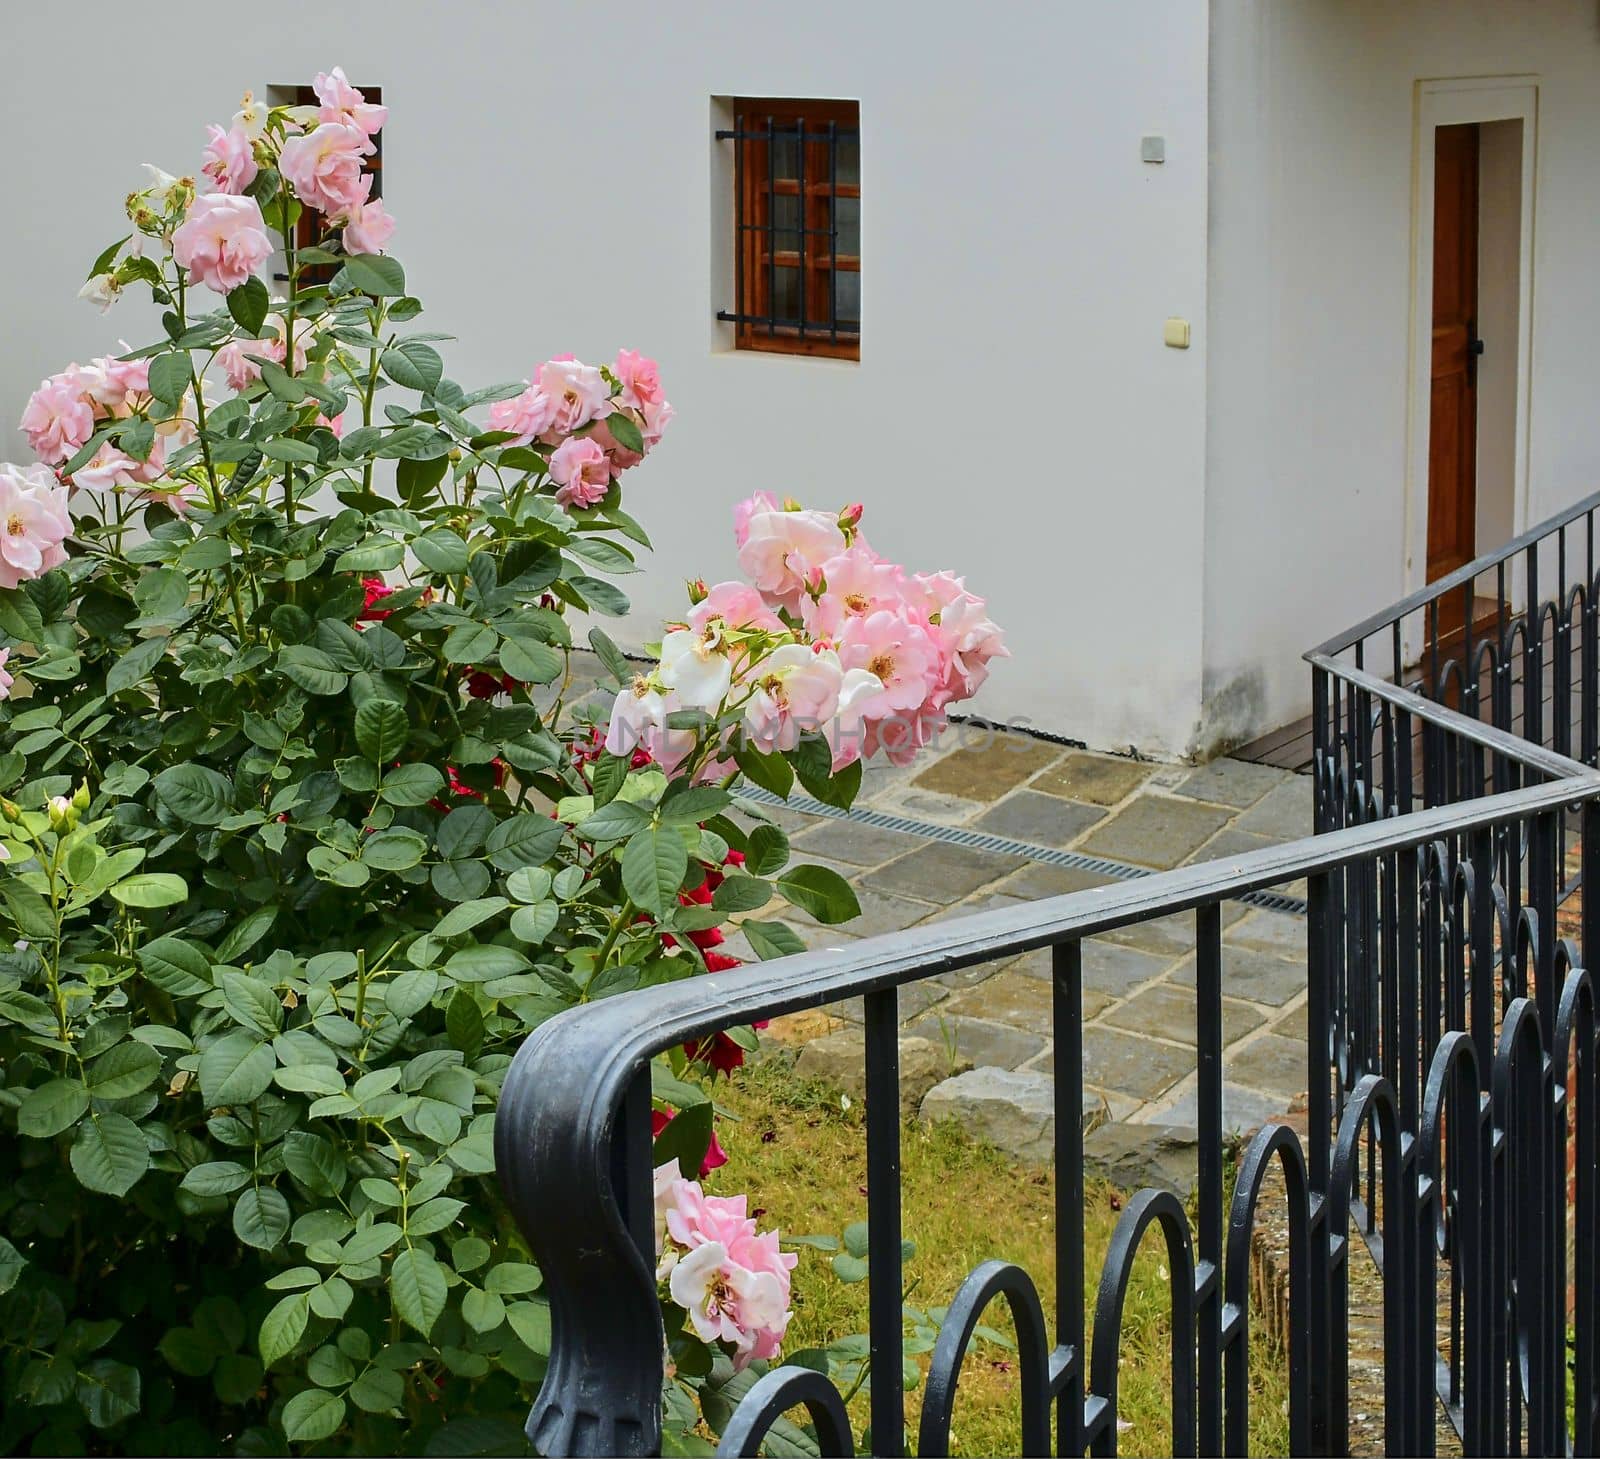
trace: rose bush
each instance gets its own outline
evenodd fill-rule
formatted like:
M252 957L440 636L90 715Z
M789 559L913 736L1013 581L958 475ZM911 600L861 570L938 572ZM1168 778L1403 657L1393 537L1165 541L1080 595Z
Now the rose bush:
M570 703L573 619L628 612L618 586L649 539L622 506L622 482L660 442L672 416L654 361L624 349L609 368L556 357L521 381L469 391L451 379L388 243L395 229L361 165L384 118L337 70L316 77L317 108L244 107L204 148L201 182L160 172L127 202L133 231L98 257L83 295L106 308L137 284L160 310L160 340L48 376L20 419L38 463L0 466L0 1270L0 1447L9 1452L282 1452L287 1442L343 1453L474 1452L514 1445L549 1342L541 1284L492 1182L493 1105L512 1051L529 1030L571 1004L731 966L721 927L734 921L761 958L799 949L797 934L762 910L775 893L826 923L859 910L845 881L822 867L789 867L785 834L737 791L742 779L848 806L866 754L912 755L1003 648L981 605L955 578L904 573L865 546L858 507L830 515L758 495L735 512L745 583L698 584L652 665L632 667L598 626L586 640L617 684L612 704ZM730 1199L680 1176L722 1164L707 1085L755 1046L751 1029L731 1029L660 1060L656 1119L663 1186L663 1296L679 1379L668 1405L670 1441L689 1447L706 1387L779 1350L794 1261ZM262 281L270 258L285 281L280 299Z

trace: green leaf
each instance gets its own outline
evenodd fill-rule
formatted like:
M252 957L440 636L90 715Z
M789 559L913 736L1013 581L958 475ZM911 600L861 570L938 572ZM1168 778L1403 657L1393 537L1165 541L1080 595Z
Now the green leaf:
M404 271L398 261L386 255L351 255L345 259L342 271L357 290L375 297L402 297L405 293Z
M282 1025L283 1007L273 988L262 979L240 972L222 972L218 979L223 995L224 1006L237 1023L268 1037L274 1036Z
M283 1436L292 1443L310 1443L332 1437L344 1422L344 1399L325 1389L303 1389L283 1405Z
M550 1316L548 1304L542 1300L530 1300L511 1304L508 1308L507 1315L516 1334L529 1349L536 1354L548 1356L550 1348Z
M432 572L447 575L456 575L466 572L468 564L468 548L464 540L449 528L437 528L414 539L411 544L411 551L422 566Z
M445 784L444 776L433 766L418 764L405 764L390 770L384 775L380 794L384 800L393 805L407 807L424 805L439 795Z
M503 639L499 648L500 662L506 673L519 683L548 683L562 672L563 663L561 655L549 645L529 639Z
M433 936L443 939L457 936L472 929L505 909L510 904L507 898L498 896L470 900L456 906L437 923L433 930Z
M482 1044L484 1025L482 1013L472 995L466 989L458 989L449 1003L446 1013L446 1032L452 1046L461 1050L469 1058L475 1058Z
M859 791L862 771L859 759L835 773L832 768L832 749L820 735L811 735L803 739L792 754L794 769L805 789L820 802L844 810L849 809Z
M530 1263L514 1262L500 1262L486 1273L483 1284L487 1291L503 1296L526 1293L536 1290L542 1285L542 1276L537 1266Z
M654 1142L652 1165L657 1168L675 1158L679 1161L680 1174L687 1179L697 1179L712 1137L714 1106L709 1100L680 1110L671 1118Z
M357 711L355 718L355 733L358 745L367 756L381 766L393 763L403 751L409 737L409 723L403 706L386 699L368 699Z
M465 623L451 630L444 643L442 652L444 660L449 663L475 664L486 662L495 652L499 638L493 629L481 623Z
M28 1093L17 1110L18 1133L37 1139L51 1138L74 1125L88 1109L90 1099L88 1091L78 1080L61 1078L52 1080Z
M336 670L333 661L326 653L309 645L293 644L281 650L278 655L277 670L292 683L312 694L325 696L342 693L348 683L347 675Z
M794 772L781 754L764 754L746 746L735 750L734 761L746 777L754 784L783 799L787 799L794 782Z
M269 1185L246 1189L236 1202L233 1213L233 1230L243 1243L261 1250L271 1250L279 1244L289 1229L290 1219L289 1207L283 1195Z
M230 291L226 297L228 311L238 325L253 339L259 339L269 307L268 291L263 281L257 276L252 275L240 286Z
M246 1185L250 1179L250 1171L234 1161L213 1161L194 1166L184 1176L180 1188L202 1198L226 1196Z
M869 1229L867 1221L857 1221L846 1227L842 1234L843 1243L846 1251L852 1256L859 1258L867 1257L869 1249Z
M160 1052L145 1044L131 1040L113 1048L93 1062L87 1070L87 1077L93 1096L102 1099L121 1099L137 1093L149 1085L160 1073L163 1061Z
M79 1371L76 1384L76 1398L84 1414L95 1428L108 1429L136 1415L141 1408L141 1375L137 1368L106 1358L94 1360Z
M402 1020L412 1018L430 1002L438 987L438 975L430 970L412 970L399 974L385 986L385 1007L395 1017Z
M626 659L614 641L595 625L589 630L588 641L604 666L618 684L626 684L632 677Z
M335 1195L342 1190L346 1180L346 1171L342 1154L332 1143L322 1137L303 1130L292 1130L285 1136L283 1150L285 1167L293 1177L309 1190L318 1195Z
M142 683L165 654L169 641L165 636L140 641L111 667L106 677L106 692L113 695Z
M469 1289L462 1299L462 1317L473 1330L479 1332L489 1332L500 1326L505 1317L505 1307L499 1297L492 1292Z
M269 1367L295 1349L305 1332L309 1315L309 1298L305 1292L297 1292L280 1299L263 1319L258 1332L258 1347L262 1361Z
M262 380L276 398L290 405L298 405L307 397L304 385L280 366L265 358L258 365Z
M235 1406L249 1402L260 1387L264 1376L262 1365L255 1357L245 1354L229 1353L218 1358L212 1376L213 1390L222 1402Z
M591 770L594 803L597 809L604 807L614 799L626 780L630 767L630 760L606 752L595 761Z
M621 859L621 873L624 890L639 908L659 918L676 905L676 896L687 872L687 853L681 836L671 828L648 827L635 834L625 847Z
M384 350L380 356L380 363L384 372L396 383L406 388L428 393L436 388L443 374L443 362L437 351L427 344L416 340L407 340L397 346Z
M626 839L650 823L650 812L634 802L612 800L578 823L574 832L580 840L591 843L605 843Z
M795 867L784 873L777 879L777 887L787 899L807 912L817 921L826 925L838 924L860 915L860 907L855 892L839 873L819 865L808 864Z
M777 826L763 823L752 829L746 856L746 868L753 874L760 876L771 876L781 871L788 861L790 850L786 833Z
M197 764L188 763L172 766L155 776L153 784L158 797L176 817L196 825L211 826L218 824L234 812L233 783L219 772Z
M757 910L771 898L772 888L768 882L756 877L745 875L727 875L714 892L711 905L715 911L726 914Z
M0 1237L0 1295L8 1292L14 1287L28 1261L26 1260L12 1243L4 1237Z
M110 895L124 905L148 909L174 905L186 901L189 895L189 888L182 877L168 873L141 873L128 878L110 888Z
M158 354L149 361L148 381L151 394L168 406L177 406L192 382L192 367L189 355L185 350Z
M142 1132L132 1120L116 1113L98 1113L79 1124L70 1153L71 1167L80 1184L90 1190L120 1197L128 1192L149 1168L150 1152Z
M269 904L257 909L233 928L218 947L217 958L219 962L232 962L255 946L268 932L276 920L279 909L277 904Z
M146 974L156 985L175 997L192 995L202 992L211 985L211 964L199 949L175 936L163 936L154 939L138 949L137 956Z
M843 1283L852 1284L865 1280L869 1273L869 1267L866 1260L845 1253L841 1253L832 1257L831 1266L836 1277Z
M276 1062L272 1047L244 1029L232 1029L213 1042L200 1057L199 1075L202 1094L208 1107L249 1104L266 1091L271 1083Z
M347 1397L360 1408L369 1413L385 1413L400 1407L404 1398L404 1379L400 1373L376 1367L370 1367L359 1375L348 1391Z
M567 586L579 595L593 611L614 617L623 617L628 613L630 605L627 596L610 583L584 575L573 575L567 579Z
M379 871L403 871L420 864L428 848L426 839L417 832L406 828L395 827L375 833L366 840L361 851L362 862Z
M443 1270L435 1259L419 1248L411 1247L399 1252L392 1262L389 1277L389 1288L394 1308L405 1322L426 1338L444 1309L448 1290Z
M638 426L624 410L615 410L605 418L605 425L619 445L625 450L641 456L646 453L645 442Z
M559 908L552 900L517 908L510 921L510 930L519 940L531 946L538 946L543 944L555 928L559 919Z
M716 786L691 786L681 789L676 788L683 783L679 781L665 796L660 807L662 821L694 823L710 819L732 803L732 795Z
M740 924L740 929L745 935L760 959L768 960L806 951L805 944L786 924L775 920L757 920L747 919Z
M500 822L486 839L486 851L492 864L502 871L513 872L521 868L540 866L554 854L565 829L560 822L548 817L522 813Z

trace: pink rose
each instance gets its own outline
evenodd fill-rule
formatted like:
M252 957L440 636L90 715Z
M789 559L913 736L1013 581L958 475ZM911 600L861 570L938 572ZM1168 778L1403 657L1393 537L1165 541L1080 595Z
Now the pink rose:
M818 511L761 510L752 512L747 519L746 538L738 553L741 569L771 603L797 611L806 581L812 569L845 551L846 542L834 516Z
M536 380L537 391L550 403L552 414L550 423L542 434L552 444L580 429L591 421L609 415L612 409L608 387L599 369L569 357L552 359L539 367Z
M658 445L664 434L667 426L675 416L675 411L672 405L663 399L646 405L642 412L644 420L642 432L646 446L652 449Z
M0 648L0 700L8 698L14 681L13 677L4 667L9 658L10 647Z
M81 368L75 364L56 375L45 379L29 399L19 423L34 452L48 464L61 464L93 435L95 418L91 402L84 396L84 377Z
M260 366L247 357L247 352L261 355L260 341L246 341L232 340L216 352L215 363L221 367L229 388L237 393L242 391L260 377Z
M903 571L898 566L884 561L863 544L859 544L820 565L821 593L814 598L809 591L801 600L800 611L807 630L814 636L837 640L848 619L863 617L880 608L893 610L902 606Z
M226 130L216 124L208 126L209 141L203 152L202 173L209 178L220 193L243 194L258 176L258 167L253 152L251 140L240 123L236 122Z
M346 252L352 254L375 254L381 252L395 231L395 222L386 212L382 199L364 203L346 217L342 236Z
M943 681L944 669L939 648L925 625L917 623L903 611L880 609L847 621L839 642L839 655L846 668L865 668L879 679L884 687L863 710L869 719L918 710Z
M735 628L757 629L769 632L782 632L783 624L767 605L757 590L741 582L729 581L720 583L705 591L688 615L687 625L699 631L713 620L720 620Z
M622 446L616 439L609 425L621 412L615 411L603 421L594 422L587 437L598 444L606 456L613 477L620 476L624 470L630 469L644 460L641 455ZM630 411L626 414L637 422L637 412Z
M341 67L335 66L330 73L319 73L313 77L312 88L320 103L318 118L321 123L348 125L368 136L376 134L385 123L387 112L386 106L366 102L364 94L349 83Z
M554 404L536 389L530 387L514 398L491 403L489 414L489 428L494 431L509 431L515 439L504 443L509 446L524 444L548 430L554 415Z
M750 519L758 513L782 511L782 502L769 492L757 491L750 497L736 504L733 510L734 520L734 533L736 546L742 548L748 539Z
M84 392L99 408L115 418L124 418L132 413L135 403L130 397L141 397L148 394L149 359L123 360L107 357L92 359L90 366L81 373Z
M246 282L270 257L273 251L259 207L253 198L217 193L194 198L185 219L172 236L173 257L179 265L190 270L196 280L220 293L226 293Z
M586 437L569 437L552 454L549 465L550 477L557 483L556 500L562 506L590 507L598 504L605 496L611 482L611 465L598 442Z
M142 495L146 504L159 504L165 506L177 516L184 516L189 505L200 498L200 488L196 483L186 480L170 480L149 487Z
M363 160L375 150L365 133L354 126L325 122L309 133L287 139L281 150L278 166L301 202L330 215L351 215L366 202L371 186L371 176L363 173Z
M14 589L27 580L34 579L67 561L63 543L71 531L66 488L59 485L47 466L39 465L24 468L0 462L0 588Z
M622 387L618 399L622 405L643 411L650 405L664 403L657 362L638 352L624 349L619 351L613 370Z
M944 704L972 697L987 678L991 658L1009 656L1000 628L988 617L985 600L967 592L963 579L945 572L932 575L916 575L915 584L924 594L930 624L944 654L949 670L944 686Z

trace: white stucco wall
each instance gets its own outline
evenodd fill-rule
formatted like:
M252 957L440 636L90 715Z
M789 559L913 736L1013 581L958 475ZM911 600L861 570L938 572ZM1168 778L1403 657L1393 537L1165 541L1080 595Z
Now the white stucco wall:
M1600 328L1600 12L1590 0L1212 0L1209 418L1206 501L1205 661L1208 740L1270 728L1303 710L1310 689L1300 652L1421 585L1420 565L1408 572L1404 537L1414 94L1418 79L1531 74L1538 87L1528 490L1518 529L1550 514L1600 485L1600 412L1595 409L1594 341Z
M154 10L95 1L6 10L7 83L0 90L0 191L13 210L2 235L0 397L8 430L39 376L152 330L126 302L105 321L72 298L96 250L123 230L119 204L147 159L178 173L198 167L204 122L228 117L243 87L296 82L333 63L385 91L385 198L401 226L393 245L433 327L457 332L450 373L468 385L519 375L561 349L599 360L624 344L658 356L679 417L666 444L631 484L630 505L659 545L649 577L634 580L634 642L682 604L681 579L733 569L729 507L758 486L825 504L864 499L873 543L914 566L963 570L1008 630L1015 658L998 666L978 708L1102 745L1181 751L1199 714L1206 288L1207 14L1194 0L934 8L811 0L805 6L481 4L326 5L284 0L272 8L167 0ZM858 97L863 124L864 348L859 366L718 350L711 316L732 290L711 290L711 97L733 94ZM1166 315L1194 320L1195 347L1180 353L1161 344ZM1139 162L1144 133L1167 137L1163 167ZM13 431L0 454L26 450Z

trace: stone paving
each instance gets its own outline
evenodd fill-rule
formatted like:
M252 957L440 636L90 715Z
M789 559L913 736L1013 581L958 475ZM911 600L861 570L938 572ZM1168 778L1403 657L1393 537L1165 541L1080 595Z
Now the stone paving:
M820 927L796 907L781 910L812 946L838 946L863 936L1104 884L1121 878L1089 867L1038 860L1040 852L1069 851L1149 872L1237 854L1311 833L1311 782L1285 771L1223 758L1201 767L1162 765L1076 750L1013 735L952 729L943 752L908 768L871 767L851 815L828 817L790 806L771 809L790 835L794 856L835 867L856 887L864 915L844 928ZM1196 1125L1194 917L1187 914L1119 930L1083 944L1083 1040L1087 1122L1169 1127L1162 1136L1180 1139ZM903 986L899 1006L908 1039L925 1040L953 1075L934 1104L991 1133L993 1099L1011 1100L1019 1109L1018 1153L1039 1145L1031 1114L1047 1094L1053 1067L1049 954L1043 951ZM1224 906L1224 1121L1242 1132L1285 1110L1306 1085L1304 917L1234 902ZM860 1023L860 1001L775 1025L775 1040L802 1043ZM939 827L962 827L1013 843L997 849L939 841ZM863 811L914 823L892 829L860 822ZM802 1058L802 1068L827 1069L823 1043ZM1303 897L1303 885L1281 890Z

